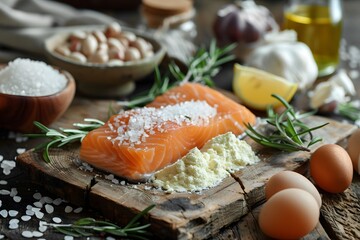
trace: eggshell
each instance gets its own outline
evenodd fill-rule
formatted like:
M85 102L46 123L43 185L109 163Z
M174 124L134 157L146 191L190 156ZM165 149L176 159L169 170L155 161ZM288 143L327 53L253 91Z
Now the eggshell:
M357 129L350 137L348 140L348 142L347 151L352 161L353 166L354 170L358 173L360 172L360 134L360 129Z
M353 169L352 162L349 155L345 149L338 145L334 144L327 144L322 146L315 150L310 159L310 172L311 176L317 185L324 190L331 193L339 193L345 191L350 185L352 181L353 175Z
M304 190L295 188L290 188L278 192L271 197L261 208L259 216L259 225L264 234L277 239L298 239L310 233L316 226L318 222L320 213L317 201L315 199L311 194Z
M282 171L272 176L268 181L265 186L265 193L266 199L268 199L276 193L282 190L289 188L297 188L302 189L308 192L313 195L313 196L316 200L319 206L320 207L321 207L322 201L321 197L318 191L311 181L304 176L296 172L292 171Z

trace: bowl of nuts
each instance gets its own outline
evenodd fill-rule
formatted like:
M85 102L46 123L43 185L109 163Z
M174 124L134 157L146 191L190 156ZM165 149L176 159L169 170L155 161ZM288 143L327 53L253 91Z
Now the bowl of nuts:
M77 28L71 31L61 32L56 34L45 40L45 51L48 59L51 64L66 70L74 76L76 83L78 92L85 95L95 97L117 97L126 95L132 92L135 87L135 81L142 79L154 71L155 67L159 65L163 58L166 52L164 47L154 39L146 34L137 31L133 29L121 27L118 23L115 22L107 26L89 26Z

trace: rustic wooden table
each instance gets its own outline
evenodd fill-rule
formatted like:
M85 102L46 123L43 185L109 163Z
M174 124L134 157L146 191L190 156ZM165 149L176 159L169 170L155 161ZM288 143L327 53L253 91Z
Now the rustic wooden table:
M58 195L48 192L44 188L48 183L36 184L30 181L31 177L16 165L16 156L37 145L38 141L27 139L16 133L0 130L0 188L0 239L21 239L23 231L33 231L38 230L40 221L52 222L54 217L58 217L64 222L69 222L82 217L102 218L100 213L82 206L78 206L64 200L60 200ZM320 220L316 229L303 239L360 239L360 176L355 173L351 187L342 194L332 194L322 193L323 201ZM344 0L344 26L343 31L344 49L352 58L342 58L341 67L346 69L352 76L357 92L357 98L360 98L360 77L356 76L360 68L359 52L360 48L360 35L359 30L360 16L357 12L360 8L360 0ZM256 218L262 202L253 206L252 214L248 214L236 222L222 230L210 239L267 239L258 228ZM214 1L198 0L194 2L198 11L195 20L197 25L198 33L195 43L208 44L213 35L212 30L212 23L216 10L229 1ZM232 64L227 64L215 79L218 87L229 90L231 86L232 72ZM278 22L282 22L282 11L285 1L279 0L257 1L268 7L276 17ZM139 20L138 11L121 13L115 16L131 25L136 25ZM31 218L24 217L31 206L36 206L40 196L44 202L54 207L42 208L40 213L35 211ZM64 235L47 230L42 237L34 235L34 239L64 239ZM75 103L84 102L101 105L103 101L83 99L77 99ZM301 107L303 102L299 96L295 105ZM54 186L51 188L60 188L63 186ZM18 222L11 219L18 219ZM341 143L346 144L346 141Z

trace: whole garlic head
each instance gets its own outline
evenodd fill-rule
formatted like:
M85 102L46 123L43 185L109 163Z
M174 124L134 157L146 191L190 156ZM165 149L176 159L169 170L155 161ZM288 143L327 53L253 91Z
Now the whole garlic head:
M255 67L282 77L291 82L297 83L300 91L308 88L316 81L318 74L318 69L310 48L304 43L293 41L274 41L254 49L247 58L245 62L247 66Z

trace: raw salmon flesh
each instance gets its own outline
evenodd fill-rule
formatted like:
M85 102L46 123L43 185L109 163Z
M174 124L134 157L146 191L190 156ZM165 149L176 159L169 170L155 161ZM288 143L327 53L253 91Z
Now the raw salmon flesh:
M186 154L189 150L195 147L201 148L207 141L216 136L228 132L232 132L237 135L244 132L246 123L255 124L256 116L246 108L215 90L197 83L186 83L171 89L164 94L156 98L153 102L142 108L123 111L113 116L101 127L88 133L82 142L80 152L80 159L100 169L131 181L145 181L155 172L176 161Z

